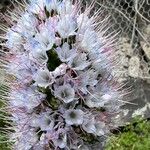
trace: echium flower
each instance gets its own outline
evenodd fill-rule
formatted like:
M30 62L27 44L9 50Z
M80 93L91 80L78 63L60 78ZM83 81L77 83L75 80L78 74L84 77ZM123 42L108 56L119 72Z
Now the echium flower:
M89 137L93 137L92 140L101 136L108 134L113 127L113 118L121 111L120 107L123 103L122 100L123 92L120 91L121 87L111 73L111 71L115 64L115 36L109 35L105 23L106 19L102 19L101 11L92 12L93 16L91 14L93 4L83 9L82 4L77 0L33 0L29 2L18 3L18 8L10 15L8 27L2 25L2 28L6 33L0 36L5 39L3 43L5 51L1 51L1 61L8 76L6 81L8 86L9 91L4 97L7 105L6 109L9 113L11 126L9 133L9 137L12 142L12 149L17 150L57 150L61 149L68 150L74 149L79 150L88 150L90 144Z

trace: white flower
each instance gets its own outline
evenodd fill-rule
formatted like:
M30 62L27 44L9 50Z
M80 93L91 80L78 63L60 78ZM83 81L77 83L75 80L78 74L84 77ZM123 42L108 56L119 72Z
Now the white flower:
M18 48L21 52L22 48L21 50L21 45L23 40L22 36L18 33L14 31L10 30L7 32L6 38L8 39L8 40L6 44L6 45L8 48L18 50Z
M95 108L100 107L105 107L103 106L111 100L111 96L107 94L102 95L99 93L95 93L97 94L93 94L86 97L85 104L90 107L97 107Z
M61 17L59 23L58 21L57 30L58 32L62 38L67 38L72 35L75 35L76 34L75 30L77 29L77 24L76 19L68 15L63 16Z
M38 21L36 17L31 13L25 12L22 16L20 20L18 22L18 26L17 31L23 36L27 38L32 37L37 31L36 26L38 25Z
M39 128L43 131L48 131L53 130L54 125L54 121L51 117L49 111L48 113L48 109L47 112L44 112L38 115L36 115L36 116L32 118L31 122L31 126L34 127L41 127Z
M109 57L104 54L99 55L101 54L99 54L95 55L97 54L93 55L88 56L93 60L94 60L92 64L93 68L101 73L102 75L108 73L106 72L110 72L112 70L112 66L110 66L109 62L110 61L106 58Z
M75 98L75 93L74 88L70 87L72 86L68 84L64 84L66 85L60 86L54 90L54 95L62 100L66 103L68 103L72 102Z
M40 120L39 124L40 122L40 127L42 131L46 131L53 130L54 125L54 121L51 117L48 112L47 112L40 114L39 122Z
M60 47L56 49L56 51L59 57L62 62L67 62L72 59L77 55L76 50L72 49L70 51L69 44L65 42L62 46L62 48L60 48Z
M68 67L64 62L63 64L62 64L55 69L52 73L55 78L57 77L65 74Z
M84 115L83 111L79 109L73 110L75 109L69 109L71 110L67 110L64 115L66 123L69 125L81 125L83 123L83 119Z
M28 83L30 82L32 78L32 74L34 71L34 66L32 66L33 71L32 69L31 71L31 62L22 55L21 57L15 58L11 61L13 62L7 65L7 68L8 66L7 72L11 74L12 75L16 76L17 79L23 83Z
M34 108L36 107L45 99L46 95L37 91L36 92L36 88L30 88L26 89L23 89L18 91L14 91L10 93L10 95L12 98L11 104L15 107L17 106L18 107L27 108L29 112L30 111Z
M57 29L56 28L59 20L58 17L54 16L54 17L47 18L45 22L45 26L51 33L52 34L53 33L54 35L57 31Z
M62 149L66 147L67 143L67 135L64 133L60 133L58 137L58 139L53 139L54 145L57 147L62 148Z
M22 20L22 26L23 24L25 28L29 30L35 28L36 26L37 24L38 26L38 21L36 17L31 13L27 12L25 12L22 16L20 22L19 22L20 24Z
M79 75L77 79L75 81L75 88L81 91L85 94L87 94L87 90L88 76L85 74L81 74L83 75Z
M94 118L84 118L84 123L83 121L82 128L88 133L95 133L96 131L95 122Z
M85 34L79 34L77 37L77 41L79 41L80 45L83 50L83 51L87 52L91 52L93 53L98 51L99 50L100 52L99 48L98 37L95 31L90 29L88 29L83 33Z
M31 54L31 58L32 56L35 60L36 58L36 62L37 61L41 64L46 64L47 60L48 62L48 57L46 53L47 52L41 49L37 49L37 51L33 51Z
M95 86L98 82L97 78L98 74L98 72L93 69L89 69L91 70L87 70L86 75L89 75L87 77L88 79L87 84L91 86Z
M43 0L30 0L30 5L28 5L28 10L34 14L40 14L40 12L44 11L44 4Z
M35 131L31 129L27 129L29 130L23 132L22 135L18 136L19 135L15 135L17 136L19 140L17 140L14 146L14 149L17 150L23 150L21 149L26 150L27 150L31 149L34 144L36 144L37 140L38 142L38 137ZM21 130L20 132L22 132Z
M50 12L53 11L51 10L57 11L58 7L60 3L58 0L44 0L44 5L46 6L46 10Z
M80 34L84 34L84 33L88 28L89 30L92 25L92 23L93 23L91 18L89 18L87 14L83 13L81 13L78 17L77 19L78 27L80 31Z
M82 54L79 54L68 62L68 65L72 68L76 70L82 70L89 66L91 62L90 63L87 59L87 55L84 53L80 53Z
M35 35L35 40L39 42L41 45L42 46L44 47L46 51L51 49L55 41L55 36L53 30L49 29L47 26L43 25L42 27L41 25L40 32Z
M67 14L73 13L74 7L75 6L71 4L73 3L69 0L63 0L58 7L58 13L62 16L63 16Z
M7 67L8 67L8 70L7 70L9 73L15 75L18 79L20 76L22 71L28 73L26 74L30 75L32 74L28 72L32 72L32 69L35 67L31 68L31 61L28 60L28 57L24 56L26 55L21 55L19 56L10 58L9 61L12 63L9 63ZM23 77L25 74L22 74Z
M30 38L32 39L29 38L27 42L24 44L24 48L30 53L32 53L30 56L32 56L32 54L34 55L34 53L44 51L46 52L46 50L43 44L42 46L37 40L34 39L36 38Z
M87 133L91 133L98 136L104 135L106 131L105 123L100 121L97 121L93 118L89 119L91 118L85 118L83 124L82 123L82 127Z
M94 133L98 136L100 136L104 135L106 131L105 130L106 126L104 122L99 121L95 123L96 132Z
M88 88L87 90L88 84L90 86L94 86L98 83L97 78L97 72L93 70L88 70L83 73L82 71L81 74L78 70L78 75L79 75L77 79L77 81L78 81L80 82L75 82L76 88L80 90L85 94L87 94L87 92Z
M38 70L38 71L35 76L35 84L41 87L45 87L45 88L50 85L54 82L54 79L51 72L50 72L46 69L42 70Z
M46 144L47 146L49 142L47 138L46 139L46 134L44 133L42 133L41 137L40 135L39 141L35 144L33 149L36 150L44 150L45 146Z

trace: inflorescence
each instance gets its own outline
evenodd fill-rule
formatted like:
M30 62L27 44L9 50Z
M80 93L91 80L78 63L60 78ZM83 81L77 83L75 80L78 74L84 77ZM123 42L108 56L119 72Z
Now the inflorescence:
M9 93L7 96L7 105L6 110L10 113L11 127L11 134L9 133L10 140L13 141L13 149L18 150L57 150L61 149L68 150L88 150L90 142L96 141L101 136L107 135L114 126L113 122L114 116L119 113L123 95L119 85L111 73L115 63L115 45L116 39L114 34L106 34L109 28L106 22L107 18L103 16L100 10L95 11L91 16L91 11L94 5L94 2L89 6L84 8L79 1L63 0L32 0L28 3L20 4L20 7L13 12L8 20L10 22L7 28L3 27L7 33L3 36L5 40L4 46L6 51L1 52L1 60L3 60L3 67L11 79L8 81Z

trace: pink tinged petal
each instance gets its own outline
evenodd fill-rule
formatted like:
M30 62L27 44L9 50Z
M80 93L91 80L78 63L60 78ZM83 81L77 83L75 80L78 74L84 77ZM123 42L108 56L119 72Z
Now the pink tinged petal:
M61 38L57 37L56 38L55 42L56 46L60 46L62 41L61 42Z
M61 64L60 66L55 69L52 73L55 78L59 76L61 76L65 74L68 67L66 64Z

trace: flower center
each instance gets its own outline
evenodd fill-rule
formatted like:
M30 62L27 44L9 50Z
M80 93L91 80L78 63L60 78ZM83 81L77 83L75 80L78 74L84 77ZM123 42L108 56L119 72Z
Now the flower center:
M70 117L73 119L75 119L77 115L76 114L75 112L70 112Z
M64 98L68 97L68 94L66 90L65 90L61 93L61 97Z

